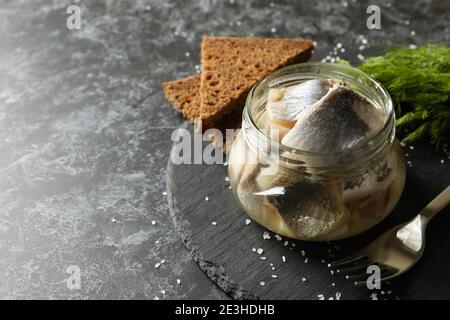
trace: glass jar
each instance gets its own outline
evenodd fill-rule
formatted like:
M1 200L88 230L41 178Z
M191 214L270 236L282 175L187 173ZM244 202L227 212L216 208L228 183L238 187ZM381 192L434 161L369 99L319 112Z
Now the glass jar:
M237 135L231 147L228 162L230 182L234 195L246 213L257 222L274 232L287 237L303 240L320 241L337 240L353 236L365 231L380 222L393 210L399 199L403 190L405 181L405 161L403 151L395 135L395 116L390 96L382 86L363 72L345 65L321 63L304 63L286 67L271 74L257 83L248 94L243 114L242 128ZM384 124L381 130L362 142L342 151L330 153L321 153L289 148L276 141L268 131L266 117L266 106L269 88L280 88L312 79L333 79L343 82L351 89L366 99L384 115Z

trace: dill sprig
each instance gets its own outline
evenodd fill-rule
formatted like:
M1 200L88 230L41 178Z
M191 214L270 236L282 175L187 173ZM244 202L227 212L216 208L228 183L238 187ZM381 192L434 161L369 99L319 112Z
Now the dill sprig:
M424 138L430 139L433 144L439 145L450 140L450 50L447 45L436 45L428 44L415 49L400 47L389 50L385 55L367 58L358 68L380 82L389 92L393 100L397 117L396 124L403 137L403 142L412 142Z

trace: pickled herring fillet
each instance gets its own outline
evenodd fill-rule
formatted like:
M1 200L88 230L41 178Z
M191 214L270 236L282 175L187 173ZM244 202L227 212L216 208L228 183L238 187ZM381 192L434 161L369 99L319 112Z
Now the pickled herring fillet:
M331 80L325 80L316 79L312 80L309 80L302 83L282 88L269 88L267 107L266 108L268 117L269 127L272 130L279 130L279 138L282 139L294 125L304 111L324 96L325 96L335 82Z
M336 186L327 186L321 183L313 183L304 181L285 188L284 195L276 195L267 196L268 200L276 207L278 212L286 223L297 236L313 239L317 239L321 237L337 230L346 220L347 215L344 207L340 205L340 200L336 196L339 191Z
M291 233L297 238L317 239L332 232L337 232L340 227L347 221L348 215L347 211L342 202L342 192L340 186L335 184L328 184L310 181L297 174L293 174L291 170L280 166L277 173L273 175L265 174L264 171L271 168L262 168L255 181L258 191L256 194L265 195L268 202L275 207L280 217L288 227ZM273 192L282 190L284 192Z
M289 123L295 123L299 118L301 113L325 96L335 82L330 80L313 79L315 80L309 80L299 84L281 88L270 88L268 95L267 111L269 118L281 125L289 125Z
M344 85L339 84L331 89L325 96L304 112L294 126L284 137L281 142L286 146L307 151L324 153L341 151L352 147L367 138L373 135L381 129L384 123L384 114L368 101Z

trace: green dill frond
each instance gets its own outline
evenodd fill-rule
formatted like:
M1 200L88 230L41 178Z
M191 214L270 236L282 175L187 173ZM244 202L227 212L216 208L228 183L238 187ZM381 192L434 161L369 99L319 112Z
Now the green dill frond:
M426 137L438 145L442 142L448 142L450 138L450 50L447 45L440 45L428 44L415 49L401 47L392 49L382 56L368 58L358 67L378 81L389 91L394 103L397 119L396 123L401 133L408 131L403 140L405 142L412 142Z

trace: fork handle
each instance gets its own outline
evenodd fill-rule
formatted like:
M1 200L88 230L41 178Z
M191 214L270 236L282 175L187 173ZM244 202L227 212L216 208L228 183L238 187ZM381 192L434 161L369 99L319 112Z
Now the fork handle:
M435 216L438 212L450 203L450 185L436 197L424 208L420 211L419 215L426 218L428 220L429 220Z

